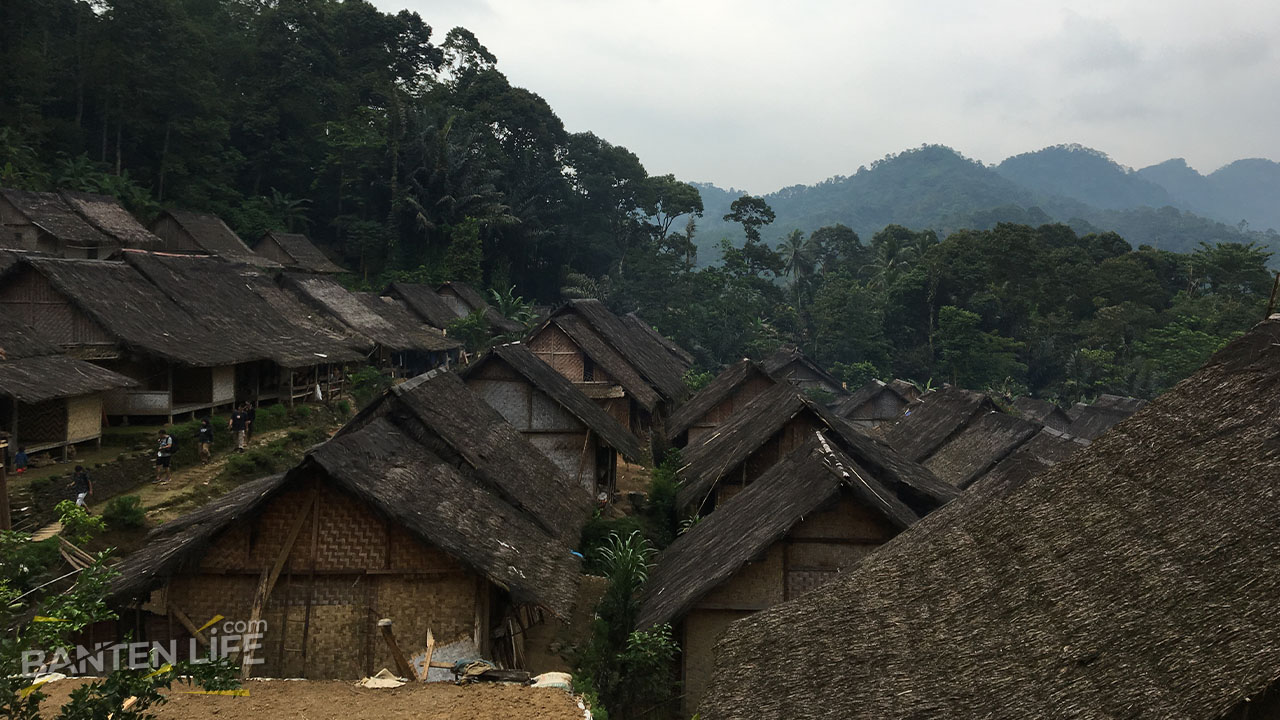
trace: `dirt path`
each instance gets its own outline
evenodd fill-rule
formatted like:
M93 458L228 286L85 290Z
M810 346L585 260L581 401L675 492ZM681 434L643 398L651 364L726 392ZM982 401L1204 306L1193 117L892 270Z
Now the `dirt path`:
M364 689L342 681L310 681L268 680L245 683L246 696L219 696L184 693L190 686L175 685L167 704L152 709L159 720L222 720L228 718L287 720L452 720L456 718L540 720L583 720L584 713L573 696L559 689L536 689L524 686L480 684L460 686L444 683L419 684L413 683L394 689ZM68 680L49 684L41 690L50 696L42 705L48 718L54 714L53 707L66 701L70 692L82 681Z

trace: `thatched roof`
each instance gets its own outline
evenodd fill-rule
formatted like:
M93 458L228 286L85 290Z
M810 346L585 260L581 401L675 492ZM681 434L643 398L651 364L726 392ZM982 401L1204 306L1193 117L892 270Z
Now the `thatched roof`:
M829 432L828 437L907 503L927 511L957 497L958 491L936 477L927 469L901 456L891 448L841 419L788 383L781 382L737 411L700 443L684 451L684 464L679 473L682 481L677 500L679 508L699 506L725 475L751 456L799 415L807 413L815 424Z
M637 626L640 630L658 624L678 621L701 598L785 536L807 516L819 511L846 491L897 529L905 529L918 519L917 514L856 461L820 431L724 505L686 531L660 555L644 586Z
M1130 414L1137 412L1147 405L1148 401L1142 399L1108 394L1102 394L1092 403L1092 407L1097 408L1108 409L1123 413Z
M311 450L305 460L287 474L255 481L152 533L146 546L115 568L121 573L111 591L117 599L136 597L161 584L168 575L191 567L220 531L256 512L268 499L292 483L318 479L351 494L425 542L439 548L508 592L518 601L539 604L566 620L574 602L579 564L571 552L592 505L587 493L558 474L547 460L450 373L434 373L400 385L346 426L335 438Z
M686 370L695 363L693 356L682 348L671 339L663 335L633 312L629 312L621 318L631 328L648 335L655 341L662 345L670 353L675 357L677 362L684 366Z
M1091 440L1096 439L1133 413L1118 410L1110 407L1088 406L1081 408L1065 431L1069 434Z
M274 243L285 256L291 258L292 262L285 265L317 273L341 273L345 270L334 263L303 234L277 231L268 231L255 246L254 250L261 250L264 243Z
M969 491L981 485L1011 489L1055 465L1066 460L1090 444L1087 440L1072 437L1048 427L1043 427L1039 432L972 484Z
M760 362L762 366L770 375L781 378L790 378L797 371L790 369L794 365L802 366L831 388L832 392L842 394L846 392L843 388L843 383L810 359L796 347L782 347Z
M166 215L174 220L192 239L201 248L207 253L232 261L277 269L281 267L279 263L254 253L224 221L214 215L185 210L171 209L163 212L161 218Z
M885 431L885 439L889 444L908 458L918 462L923 460L941 447L948 439L981 413L997 410L993 402L985 395L953 387L947 387L924 397L918 404L908 409L903 417Z
M113 198L107 195L79 192L64 191L61 194L68 204L98 230L113 238L123 247L143 249L160 249L163 245L163 240L148 230Z
M606 343L620 356L655 390L668 401L679 401L688 393L683 377L689 365L683 363L650 333L641 331L626 323L596 299L580 299L569 301L553 312L549 321L554 321L571 316L579 317L589 329ZM626 384L610 367L592 357L626 388ZM569 333L577 342L578 338Z
M494 332L499 334L521 332L526 328L519 323L503 315L491 304L485 299L483 295L469 284L459 281L445 282L438 287L437 291L449 288L469 307L472 312L479 310L483 311L486 320Z
M1013 412L1023 418L1031 421L1040 423L1060 431L1065 431L1072 421L1071 417L1061 408L1052 402L1027 396L1016 398L1012 404Z
M651 460L636 437L559 373L536 356L522 343L498 345L470 364L459 373L464 380L474 376L490 363L503 363L524 378L536 388L550 397L581 422L594 434L632 463L644 464Z
M901 386L897 384L888 384L876 379L872 379L847 397L836 403L832 409L837 416L851 420L886 420L896 418L896 414L891 417L884 417L874 416L874 408L871 416L862 417L855 414L865 414L863 406L873 401L879 396L885 393L890 394L904 404L909 403L912 398L905 394Z
M112 238L95 228L81 216L58 193L26 191L11 189L0 189L0 194L34 225L65 243L80 247L101 247L114 245Z
M52 399L84 395L137 385L132 379L90 363L59 354L58 348L42 338L31 328L7 316L0 315L0 396L8 396L20 402L31 404Z
M114 336L121 347L192 367L212 367L267 358L267 354L214 332L175 305L164 293L128 264L117 262L27 257L11 268L5 277L27 271L37 272L46 278L54 288L110 335Z
M439 352L459 348L461 344L445 336L440 332L418 321L406 311L370 293L352 293L330 278L308 274L286 273L281 276L285 287L294 291L316 308L339 319L355 332L394 352L412 351Z
M345 363L362 359L363 355L349 345L309 331L295 325L289 317L278 312L252 289L253 278L262 278L256 271L211 257L164 255L134 252L125 252L126 261L141 273L183 311L231 342L253 348L282 367L297 368L326 363Z
M582 528L593 510L593 500L588 492L570 479L452 372L437 370L419 376L392 388L378 401L368 407L340 431L339 435L354 433L376 418L388 417L417 441L456 466L467 465L475 480L530 517L543 529L570 545L576 545Z
M1042 426L998 411L993 411L981 415L969 422L957 432L940 448L930 455L924 464L940 478L961 489L966 488L1020 446L1039 432Z
M713 409L753 378L763 379L772 384L775 380L757 364L749 360L744 359L726 368L709 383L676 409L667 421L667 438L673 440L688 430L702 419Z
M336 342L356 350L366 356L377 346L373 340L360 334L324 309L304 301L301 297L277 284L274 279L266 274L246 273L245 279L254 292L277 312L308 333L327 342Z
M1242 717L1241 710L1276 684L1280 661L1280 529L1280 493L1276 492L1276 388L1280 386L1280 318L1263 323L1215 355L1204 367L1082 451L998 498L973 505L962 500L922 521L824 589L735 624L718 646L718 668L700 712L708 720L745 717L1006 718L1051 717L1203 718ZM815 677L814 658L833 670Z
M429 285L402 282L392 282L382 295L396 298L402 301L427 324L440 329L445 329L458 318L452 307Z
M662 400L662 395L642 377L635 366L626 358L620 354L579 314L563 314L547 318L542 327L553 324L570 337L595 364L603 369L643 410L652 411ZM531 332L530 337L536 336L541 328Z

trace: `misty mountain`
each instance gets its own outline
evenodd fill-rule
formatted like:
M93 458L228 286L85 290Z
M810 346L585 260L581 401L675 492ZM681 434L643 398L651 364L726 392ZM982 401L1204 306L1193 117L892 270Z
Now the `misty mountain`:
M1002 221L1034 225L1063 221L1081 233L1114 230L1135 246L1148 245L1175 251L1191 251L1201 242L1258 242L1280 252L1280 235L1256 231L1280 225L1279 211L1264 200L1280 196L1280 164L1269 161L1239 161L1205 177L1178 160L1136 171L1121 166L1102 152L1074 145L1057 146L1009 158L997 166L987 166L943 145L927 145L881 159L849 176L837 176L817 184L792 186L764 196L778 218L762 235L773 245L794 228L808 232L829 224L842 223L853 228L865 240L888 224L898 223L913 229L932 229L943 235L960 228L987 229ZM722 220L732 201L743 193L697 183L706 208L696 239L702 264L718 260L715 245L725 236L740 244L740 229ZM1240 218L1248 219L1249 228L1237 227Z

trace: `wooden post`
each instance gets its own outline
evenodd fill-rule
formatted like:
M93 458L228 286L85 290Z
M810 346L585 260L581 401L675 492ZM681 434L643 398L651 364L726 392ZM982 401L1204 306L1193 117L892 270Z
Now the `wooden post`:
M0 530L12 530L7 482L7 455L9 444L7 438L0 438Z
M378 620L377 625L384 640L390 649L394 661L402 677L410 680L418 677L396 642L392 630L392 621L386 618Z
M291 552L304 523L310 514L305 507L314 503L307 503L294 521L288 536L271 567L264 569L254 598L248 627L258 627L261 620L262 613L268 601L275 584ZM242 653L240 660L241 667L240 674L241 681L247 679L251 668L252 652L248 651Z
M188 616L182 610L171 604L168 607L168 615L177 619L199 644L206 648L210 648L210 641L197 627Z
M426 633L426 645L425 656L423 662L423 671L420 678L421 682L427 682L428 678L435 646L435 638L429 627Z

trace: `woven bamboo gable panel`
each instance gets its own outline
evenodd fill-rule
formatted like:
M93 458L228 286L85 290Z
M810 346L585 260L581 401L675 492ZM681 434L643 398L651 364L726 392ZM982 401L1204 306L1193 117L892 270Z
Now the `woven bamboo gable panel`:
M584 380L584 355L582 351L565 332L554 324L547 324L542 331L528 341L529 349L547 364L572 382L580 382ZM596 372L602 372L598 367Z
M19 322L39 329L42 335L55 344L63 346L101 345L114 345L115 339L71 303L68 299L58 292L46 278L36 272L22 272L9 279L0 290L0 311Z
M67 419L66 441L74 443L101 437L102 427L103 398L100 394L71 398L67 400Z
M30 405L19 403L19 436L25 445L60 442L65 441L68 424L66 400L56 399Z

